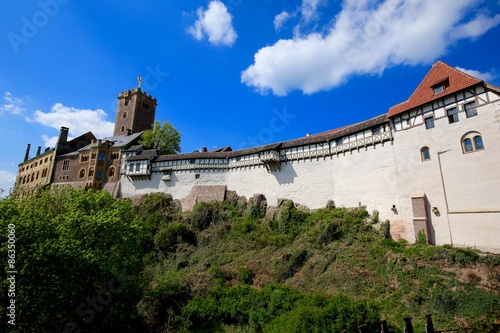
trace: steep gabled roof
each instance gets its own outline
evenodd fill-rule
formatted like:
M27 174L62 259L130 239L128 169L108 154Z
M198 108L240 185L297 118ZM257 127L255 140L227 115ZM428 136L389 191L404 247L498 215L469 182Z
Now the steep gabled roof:
M429 102L443 97L469 87L482 83L483 81L467 74L455 68L448 65L441 61L437 61L432 67L425 77L407 101L401 103L389 108L388 118ZM434 95L433 87L442 83L446 85L445 91Z

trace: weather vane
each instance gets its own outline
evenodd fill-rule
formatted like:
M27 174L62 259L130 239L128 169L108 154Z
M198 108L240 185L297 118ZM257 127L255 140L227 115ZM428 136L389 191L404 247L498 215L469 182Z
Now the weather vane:
M142 82L142 78L139 74L138 79L138 88L141 88Z

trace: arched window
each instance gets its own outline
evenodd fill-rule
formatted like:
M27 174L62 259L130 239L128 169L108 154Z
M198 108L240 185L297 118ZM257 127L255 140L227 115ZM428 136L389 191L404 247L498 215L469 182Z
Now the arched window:
M108 177L110 178L115 176L115 169L114 167L110 167L108 171Z
M483 140L481 134L477 132L468 132L462 137L462 141L461 141L463 153L468 153L480 150L483 150L484 148Z
M94 168L91 167L89 170L88 177L91 178L93 177L94 173Z
M79 178L81 179L85 177L85 169L81 169L79 172Z
M422 161L430 160L431 159L430 155L430 151L428 147L422 147L420 151L421 155L421 156Z
M123 118L127 118L127 112L124 112L123 114Z
M124 132L125 130L125 126L122 126L121 128L121 132Z

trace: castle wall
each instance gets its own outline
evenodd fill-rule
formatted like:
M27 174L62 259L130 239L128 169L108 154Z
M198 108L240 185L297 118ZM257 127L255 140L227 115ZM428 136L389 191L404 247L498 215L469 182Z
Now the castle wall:
M500 162L500 134L498 120L500 107L497 95L490 93L486 94L479 86L476 99L472 93L458 93L453 96L427 104L418 110L412 110L400 117L409 119L409 126L405 120L400 123L395 119L394 147L400 202L398 210L407 227L404 238L412 241L416 239L415 230L413 226L413 212L411 198L425 194L427 202L427 214L429 221L430 243L439 245L450 244L468 246L474 245L483 249L495 249L500 252L498 244L500 233L498 218L500 211L500 170L497 166ZM481 135L484 143L484 149L470 152L463 152L463 136L474 131ZM465 115L464 104L475 100L477 104L477 115L469 118ZM445 110L458 107L458 122L450 123ZM435 128L426 129L424 118L434 115ZM421 150L424 146L430 149L430 160L422 160Z

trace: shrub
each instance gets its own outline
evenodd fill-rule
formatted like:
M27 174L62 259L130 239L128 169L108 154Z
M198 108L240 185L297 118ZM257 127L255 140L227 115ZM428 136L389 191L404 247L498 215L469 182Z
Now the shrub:
M252 284L255 276L255 274L252 269L249 268L245 266L244 266L240 268L238 275L238 277L241 282L245 284Z
M154 239L155 247L161 251L165 252L175 250L178 244L183 243L191 244L192 245L196 245L196 235L190 230L186 224L177 222L175 222L164 226L159 230Z

